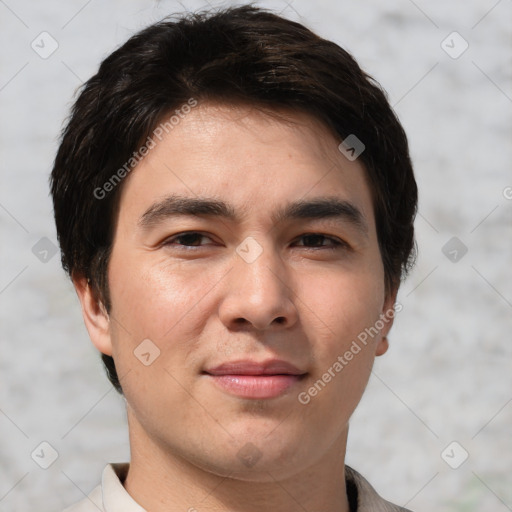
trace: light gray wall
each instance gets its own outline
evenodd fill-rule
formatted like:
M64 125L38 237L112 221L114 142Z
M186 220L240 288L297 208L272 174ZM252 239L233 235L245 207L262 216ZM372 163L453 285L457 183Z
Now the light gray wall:
M421 197L417 223L419 262L398 296L403 306L390 336L391 350L377 361L367 392L351 423L347 462L363 473L386 498L417 511L504 511L512 509L512 361L512 152L511 1L446 2L439 0L337 1L277 0L260 3L301 22L348 49L366 70L383 84L408 133ZM76 88L95 72L100 61L139 28L183 7L176 1L111 0L33 1L1 0L0 5L0 75L1 149L0 228L2 237L0 269L0 511L56 511L77 500L97 485L104 464L129 458L123 401L108 383L97 354L88 340L75 294L60 267L59 256L51 254L56 240L47 183L60 131ZM59 454L54 464L44 471L30 456L43 440L51 444ZM470 458L455 470L440 455L453 440L460 444L445 451L445 459L454 466L465 449ZM32 40L40 53L51 51L52 42L42 31L48 32L59 47L44 60L31 46ZM190 10L207 4L184 0L182 5ZM457 31L470 46L455 59L465 43L451 32ZM458 247L442 248L453 237L458 237Z

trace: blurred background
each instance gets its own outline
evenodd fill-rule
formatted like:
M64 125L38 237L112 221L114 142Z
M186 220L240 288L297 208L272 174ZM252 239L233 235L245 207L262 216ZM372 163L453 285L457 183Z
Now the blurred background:
M403 304L390 336L390 351L377 360L367 391L351 422L347 463L362 473L386 499L416 511L512 511L512 24L512 1L370 0L276 0L254 2L302 23L351 52L363 68L383 85L408 134L420 193L419 212L416 223L419 254L416 269L403 284L397 301ZM139 29L172 13L237 3L209 1L78 0L58 1L0 0L0 136L1 146L0 227L2 244L0 267L0 511L57 511L80 499L99 483L105 463L130 460L124 403L107 380L99 356L88 339L75 293L61 268L47 183L61 130L77 88L96 71L101 60Z

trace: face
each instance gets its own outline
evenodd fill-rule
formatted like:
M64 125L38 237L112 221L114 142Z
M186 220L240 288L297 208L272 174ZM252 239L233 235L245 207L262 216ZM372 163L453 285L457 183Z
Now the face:
M343 451L349 419L366 386L375 356L385 353L393 298L385 295L383 267L378 245L371 196L362 163L349 160L338 150L339 142L325 126L305 114L288 114L289 121L250 108L202 104L193 109L149 153L124 181L109 267L111 311L86 320L92 340L101 351L113 355L126 399L131 430L170 456L180 458L213 473L263 481L271 474L285 476L320 463Z

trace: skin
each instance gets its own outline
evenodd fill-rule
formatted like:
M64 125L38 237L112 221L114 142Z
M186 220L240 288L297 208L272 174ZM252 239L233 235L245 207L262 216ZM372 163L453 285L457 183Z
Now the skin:
M154 147L123 184L108 274L112 308L107 314L82 276L73 278L90 336L97 349L114 357L126 399L132 461L124 486L137 503L150 511L231 510L249 512L265 509L281 512L298 510L349 511L343 474L349 419L365 390L375 357L385 352L392 319L306 406L297 399L298 393L307 391L349 348L358 335L393 307L395 293L385 294L383 265L378 245L371 195L364 168L359 160L349 161L338 149L339 140L325 125L305 114L280 112L288 118L270 116L257 109L239 105L199 104ZM264 361L271 358L287 360L308 374L283 395L269 399L242 398L226 393L201 372L206 368L237 359ZM142 229L139 219L155 203L172 194L194 197L214 197L230 204L241 217L237 220L204 216L168 216ZM365 234L345 218L271 220L272 213L290 201L332 196L356 206L368 228ZM147 367L133 353L145 338L159 348L161 354ZM256 240L263 252L249 264L235 251L249 236ZM260 457L252 466L243 461L244 447ZM201 233L185 241L174 235L188 231ZM312 239L303 236L312 233L326 236ZM345 242L334 247L332 239Z

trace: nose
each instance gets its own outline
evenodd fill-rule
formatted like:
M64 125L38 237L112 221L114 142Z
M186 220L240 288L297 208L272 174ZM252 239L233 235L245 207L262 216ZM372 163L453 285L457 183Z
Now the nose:
M219 309L219 315L222 322L231 330L236 330L252 328L259 330L289 328L297 322L298 314L295 304L295 295L293 291L288 272L280 257L267 247L255 260L250 262L236 254L234 258L234 267L226 277L223 299Z

